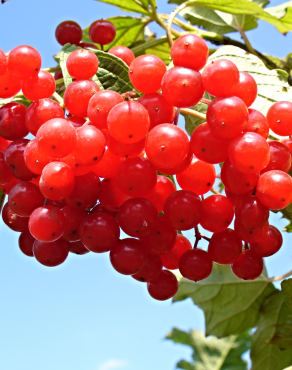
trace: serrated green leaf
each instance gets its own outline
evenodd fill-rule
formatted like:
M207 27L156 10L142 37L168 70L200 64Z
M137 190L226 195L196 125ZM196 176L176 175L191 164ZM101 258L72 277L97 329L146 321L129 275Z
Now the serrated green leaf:
M213 336L206 337L200 330L192 330L189 332L185 332L175 328L167 335L166 339L172 340L176 343L183 344L191 347L193 351L192 357L194 361L191 363L182 359L177 365L177 368L189 370L247 370L247 362L240 357L249 349L251 337L247 331L239 336L235 335L229 336L225 338L219 339Z
M276 291L266 298L261 308L260 318L255 332L252 338L252 343L250 355L252 362L252 370L281 370L288 366L290 366L292 362L292 349L281 350L278 346L271 343L272 339L277 332L277 329L286 323L291 313L291 311L284 301L282 292Z
M12 102L14 102L22 104L28 108L32 103L33 102L29 100L22 94L18 94L13 97L14 98L4 99L0 99L0 107L1 107L6 104Z
M292 278L289 279L286 279L282 281L281 286L285 303L289 306L292 311Z
M231 271L230 266L221 266L214 263L212 273L207 279L197 282L193 282L185 279L178 273L176 273L179 283L179 289L173 300L180 301L190 297L196 305L203 309L205 316L206 333L220 337L235 334L239 334L246 330L255 326L258 318L260 307L265 297L272 293L275 289L273 285L266 279L265 274L260 276L258 279L251 281L244 281L237 278Z
M129 67L119 58L106 52L99 50L89 48L87 49L91 51L97 56L99 61L99 66L96 75L91 79L97 83L101 90L111 90L115 91L119 93L124 93L130 91L135 90L129 79L128 72ZM66 88L72 81L72 78L69 74L66 67L66 62L71 52L79 48L74 45L66 44L61 51L60 56L60 64L62 71Z
M137 1L133 0L95 0L97 1L116 6L122 10L124 11L138 13L145 14L147 15L148 13L146 9L148 8L148 1L146 0L141 0ZM155 5L157 1L152 0Z
M244 71L249 73L253 76L257 83L258 89L258 96L255 102L253 103L252 108L259 110L264 114L266 114L270 106L276 102L281 101L292 101L292 90L287 81L286 74L284 74L278 70L269 70L259 58L239 48L232 46L223 46L216 51L209 59L209 61L213 61L217 59L224 58L231 60L236 64L240 71Z
M139 18L127 16L116 16L118 17L113 17L106 19L111 22L115 25L116 29L116 36L113 42L105 46L105 49L108 50L114 46L121 45L129 47L133 44L138 41L144 41L144 36L143 31L146 25L149 23L150 19L149 17L145 17ZM89 25L87 28L83 30L83 41L92 42L89 37L88 33L89 29Z
M202 7L213 10L238 16L254 17L258 19L261 19L273 25L282 33L286 33L292 30L292 8L288 6L285 10L285 16L278 15L274 15L265 10L260 6L256 3L248 0L236 0L238 1L230 0L194 0L186 2L189 6L180 13L190 12L193 7ZM244 18L239 18L239 23L244 26L243 22ZM249 23L254 27L254 22L251 17ZM230 26L233 22L228 21ZM226 19L228 20L228 16Z
M191 136L196 127L203 123L205 121L199 118L194 117L187 114L181 114L184 116L185 120L185 129L189 135L190 136ZM196 110L196 111L201 113L206 114L208 106L209 105L200 102L195 106L191 107L190 109ZM204 94L204 98L207 99L212 100L212 98L206 91Z

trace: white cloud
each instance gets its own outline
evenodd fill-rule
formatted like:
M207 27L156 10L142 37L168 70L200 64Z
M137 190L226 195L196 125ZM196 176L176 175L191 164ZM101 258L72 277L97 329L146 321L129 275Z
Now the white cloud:
M128 365L128 362L123 360L119 360L111 359L101 364L98 368L98 370L114 370L121 369Z

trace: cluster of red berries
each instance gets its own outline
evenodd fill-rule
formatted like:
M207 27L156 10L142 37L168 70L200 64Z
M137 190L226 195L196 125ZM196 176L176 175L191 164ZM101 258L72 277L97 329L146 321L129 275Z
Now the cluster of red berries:
M185 35L176 40L170 50L174 67L168 70L162 60L152 55L140 56L130 62L129 77L134 87L143 95L136 100L134 91L122 95L110 90L101 91L97 84L90 79L98 71L98 59L92 51L79 49L71 53L67 61L67 70L74 80L64 92L64 103L68 118L60 105L50 98L54 91L42 76L40 56L36 50L25 45L11 50L7 59L4 53L0 52L0 97L13 96L18 89L13 90L13 81L20 81L24 95L33 102L28 109L20 103L11 102L0 108L0 185L9 198L2 212L3 221L13 230L20 232L19 245L22 252L47 266L55 266L65 262L69 251L77 254L110 252L110 261L116 271L147 283L149 294L158 301L170 298L177 292L178 283L174 274L166 269L178 269L185 278L196 281L209 277L214 262L225 265L229 264L237 277L244 279L256 279L263 271L263 258L278 252L282 244L282 234L268 223L269 209L280 210L292 202L292 179L287 173L291 167L292 139L267 142L269 129L282 136L292 136L292 102L278 102L271 107L266 117L258 111L248 108L257 97L257 86L252 76L239 70L230 60L220 59L206 66L209 54L206 42L194 35ZM194 106L202 99L205 91L216 98L208 102L207 121L196 128L190 141L185 131L176 125L178 109ZM56 36L61 44L69 42L81 45L82 32L74 22L64 22L57 27ZM100 36L96 30L105 20L92 23L89 32L91 40L102 45L111 42L115 34L110 25L109 38L106 31ZM204 197L213 187L216 177L214 164L222 163L221 179L226 189L226 196L219 194ZM194 248L186 237L177 232L195 228L196 240ZM208 252L196 247L202 237L209 240ZM202 236L198 229L199 223L204 229L213 233L211 239ZM176 175L176 181L182 190L176 190L175 184L166 175ZM120 239L121 228L130 238ZM32 140L24 139L29 132L36 137ZM228 228L235 216L235 230Z

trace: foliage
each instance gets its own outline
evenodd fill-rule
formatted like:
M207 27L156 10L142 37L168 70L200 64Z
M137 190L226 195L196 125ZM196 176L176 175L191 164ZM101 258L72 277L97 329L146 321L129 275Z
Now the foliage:
M192 330L188 333L175 328L165 337L173 342L189 346L193 351L192 357L193 361L192 363L185 360L182 360L177 363L177 368L188 370L238 370L247 370L247 362L242 359L242 355L249 350L250 346L251 336L249 332L245 332L240 335L233 335L220 339L213 336L206 338L202 332L198 330Z

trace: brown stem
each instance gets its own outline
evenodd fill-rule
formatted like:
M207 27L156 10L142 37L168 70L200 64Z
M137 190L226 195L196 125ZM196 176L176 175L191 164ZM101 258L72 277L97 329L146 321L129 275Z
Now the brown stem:
M1 213L5 199L5 194L1 187L0 188L0 215Z
M284 279L292 275L292 270L291 270L285 274L281 276L270 278L267 280L272 282L276 281L279 281Z
M178 124L179 116L180 112L180 108L177 108L175 114L175 119L174 117L173 125L177 126Z
M211 188L210 190L213 194L220 195L222 194L216 190L217 189Z
M202 239L204 239L209 242L211 241L211 238L209 238L201 234L200 235Z
M201 119L206 121L206 115L198 112L194 110L187 108L181 108L180 111L181 113L190 115L191 116Z
M250 249L249 246L249 245L246 241L244 244L244 249L246 250Z
M210 105L212 101L208 99L203 98L199 101L202 103L207 104L205 105Z
M104 45L100 44L100 47L103 52L104 50Z
M200 233L199 230L198 226L197 225L194 229L195 231L195 238L196 238L195 240L194 249L196 249L198 245L198 244L201 239L202 238Z

